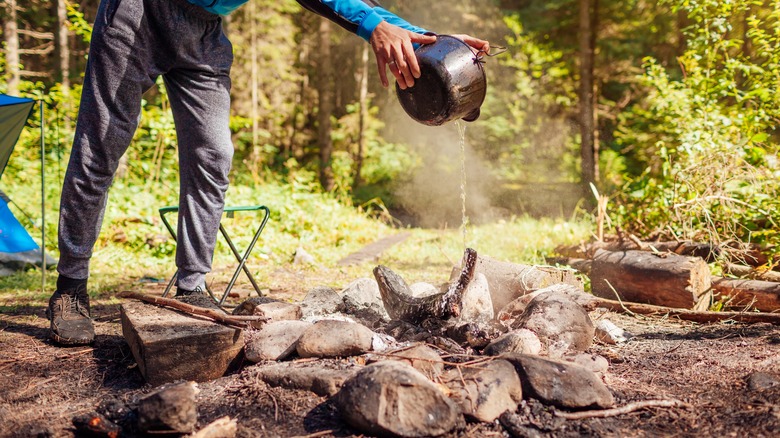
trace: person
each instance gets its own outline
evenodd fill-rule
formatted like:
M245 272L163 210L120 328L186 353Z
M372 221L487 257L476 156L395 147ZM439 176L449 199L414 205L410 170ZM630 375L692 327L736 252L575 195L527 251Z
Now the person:
M58 237L60 256L56 289L49 301L50 336L57 344L80 345L91 343L95 337L87 291L90 257L101 227L109 189L121 157L129 146L139 121L142 94L153 86L158 76L162 76L167 90L176 128L180 170L178 238L175 260L179 270L176 298L193 303L202 303L207 297L203 291L205 276L210 270L233 154L229 124L232 47L222 28L222 18L248 0L101 0L94 24L73 146L62 189ZM382 86L388 87L387 68L403 90L412 86L421 73L414 52L414 45L434 43L436 36L422 28L414 26L369 0L298 0L305 8L327 18L369 42L374 52ZM489 50L489 42L467 35L457 35L476 50Z

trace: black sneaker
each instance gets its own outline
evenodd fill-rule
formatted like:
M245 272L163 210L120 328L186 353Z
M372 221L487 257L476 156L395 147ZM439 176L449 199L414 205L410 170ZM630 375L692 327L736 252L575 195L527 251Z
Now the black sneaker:
M179 288L178 287L174 299L190 305L218 310L223 310L213 298L205 291L200 287L196 287L195 290L187 290Z
M50 299L47 311L47 316L50 321L50 338L59 344L68 345L84 345L92 343L95 337L93 322L90 317L89 298L86 289L86 283L71 290L57 290Z

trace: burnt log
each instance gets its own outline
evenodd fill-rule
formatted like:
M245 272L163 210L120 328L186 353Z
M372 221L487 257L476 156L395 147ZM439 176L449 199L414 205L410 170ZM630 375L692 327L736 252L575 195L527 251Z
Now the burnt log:
M464 254L461 272L457 279L451 283L448 289L444 292L422 297L414 297L408 285L399 275L382 265L377 266L373 271L378 284L383 303L390 317L399 320L417 324L429 318L446 319L459 316L461 312L463 295L470 282L474 277L477 258L477 254L475 250L467 248Z
M733 308L736 307L743 308L747 307L764 312L775 312L780 310L780 283L767 281L746 279L736 279L717 277L712 277L712 290L724 296L729 297L729 307Z
M628 251L614 252L599 249L594 255L591 272L592 293L598 297L613 298L617 297L622 300L683 309L705 310L709 307L712 297L709 267L701 258L681 256L671 253L659 254L643 251Z

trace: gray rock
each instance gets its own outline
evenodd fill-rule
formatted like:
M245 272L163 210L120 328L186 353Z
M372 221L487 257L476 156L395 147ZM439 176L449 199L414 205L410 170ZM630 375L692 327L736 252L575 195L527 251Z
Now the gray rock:
M332 288L319 286L309 290L301 303L302 314L306 318L321 316L325 316L337 313L338 309L342 302L341 296Z
M297 363L293 362L261 364L251 367L249 372L251 377L256 377L270 386L290 389L311 391L320 396L334 396L341 388L346 380L352 377L359 368L354 366L342 367L336 369L322 365L319 361L308 363Z
M546 292L538 295L530 301L522 314L512 325L513 329L525 328L534 332L539 338L545 351L552 357L559 357L571 353L583 352L592 345L595 330L588 314L583 307L565 295L557 292Z
M418 282L409 286L409 288L413 297L421 298L436 294L441 292L441 289L429 283L423 282Z
M584 353L580 353L578 354L565 356L561 359L579 365L591 371L600 377L604 377L608 370L609 366L608 360L602 356L594 354Z
M323 320L315 323L302 334L297 343L297 352L302 357L342 357L358 355L371 351L374 333L369 329L361 324L332 320Z
M755 372L748 376L747 380L748 388L752 391L759 391L771 388L780 385L780 377L775 375L763 372Z
M302 247L298 247L295 252L293 261L293 265L315 265L317 260Z
M365 278L361 278L349 284L341 293L342 301L339 307L339 311L352 317L368 327L376 328L389 321L389 317L384 307L376 280Z
M197 422L198 413L195 397L199 391L195 382L182 382L161 386L159 389L145 396L139 400L137 409L138 421L138 426L141 431L147 433L188 433L193 431Z
M373 435L394 435L408 437L437 436L448 432L454 428L462 418L456 405L441 392L438 387L419 372L410 366L397 361L384 361L367 366L346 382L335 398L336 405L346 422L351 426L363 433Z
M265 324L256 331L247 331L245 334L245 357L252 362L258 362L266 360L283 360L287 358L296 351L297 341L306 330L313 325L311 322L283 320L281 321L273 321Z
M627 342L630 335L622 329L607 319L601 319L596 322L595 329L595 335L598 340L606 344L614 345Z
M503 360L497 360L482 365L478 368L465 368L460 371L456 369L450 370L447 374L446 384L452 391L451 397L459 406L464 415L482 422L491 422L495 420L504 412L508 410L513 411L517 408L517 404L522 400L522 387L521 382L514 367L510 362Z
M582 291L581 287L574 286L569 284L560 283L537 290L518 297L507 304L496 313L496 319L500 322L506 325L511 326L516 319L520 317L529 303L538 296L550 292L554 292L566 295L570 299L585 307L589 306L593 301L593 296Z
M507 354L500 357L509 361L514 365L523 384L523 391L525 395L538 399L544 403L567 409L592 408L608 408L614 405L614 397L598 376L591 371L581 366L566 362L557 361L531 355Z
M386 352L386 356L387 360L391 360L400 361L410 365L430 379L433 380L439 377L444 371L444 362L439 354L433 349L424 344L416 344L410 348L394 351L390 351Z
M341 295L344 309L348 309L377 306L383 313L383 317L390 319L384 309L382 300L376 280L368 278L361 278L354 281L348 285L342 290ZM346 310L341 310L347 313L352 313Z
M446 328L445 333L449 338L457 342L461 345L477 349L483 349L492 341L505 333L506 328L492 321L486 323L482 322L474 323L465 323L461 325L451 325Z
M470 282L463 295L461 314L453 321L463 323L486 323L490 321L494 318L494 311L489 288L487 280L484 275L480 273L476 273L472 281Z
M535 333L526 329L518 329L505 334L496 339L492 342L484 349L484 354L492 356L496 356L507 353L532 354L538 354L542 351L542 346L541 342Z

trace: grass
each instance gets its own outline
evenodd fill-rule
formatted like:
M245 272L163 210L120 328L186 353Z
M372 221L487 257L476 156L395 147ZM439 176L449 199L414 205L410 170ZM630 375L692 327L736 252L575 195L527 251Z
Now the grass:
M300 300L308 288L321 285L339 288L360 277L372 277L372 269L378 263L386 265L406 278L408 282L425 281L436 283L446 281L454 264L458 264L464 249L463 235L459 229L395 229L357 209L339 202L331 196L315 192L305 185L265 184L261 186L232 186L228 195L228 205L266 204L271 210L272 216L248 263L261 287L270 289L271 295ZM157 208L171 203L154 198L154 192L139 196L121 186L113 189L102 232L94 252L91 266L90 295L105 304L117 303L114 292L125 289L148 287L148 279L168 280L174 271L174 246L157 215ZM568 221L521 217L489 224L469 227L465 242L479 253L503 260L531 264L543 264L545 255L556 246L586 240L593 226L587 221ZM40 272L34 270L0 278L0 311L7 312L29 305L43 306L54 289L56 272L47 274L46 291L42 292ZM403 231L411 234L407 240L388 249L377 262L367 262L357 266L339 267L336 261L378 239ZM222 221L240 249L245 247L260 219L253 213L237 213L233 218ZM214 260L214 271L208 278L209 282L223 285L229 282L236 261L220 237ZM299 246L314 256L317 264L310 266L292 265L294 254ZM236 287L251 288L243 275ZM49 247L48 251L57 257L56 248Z

